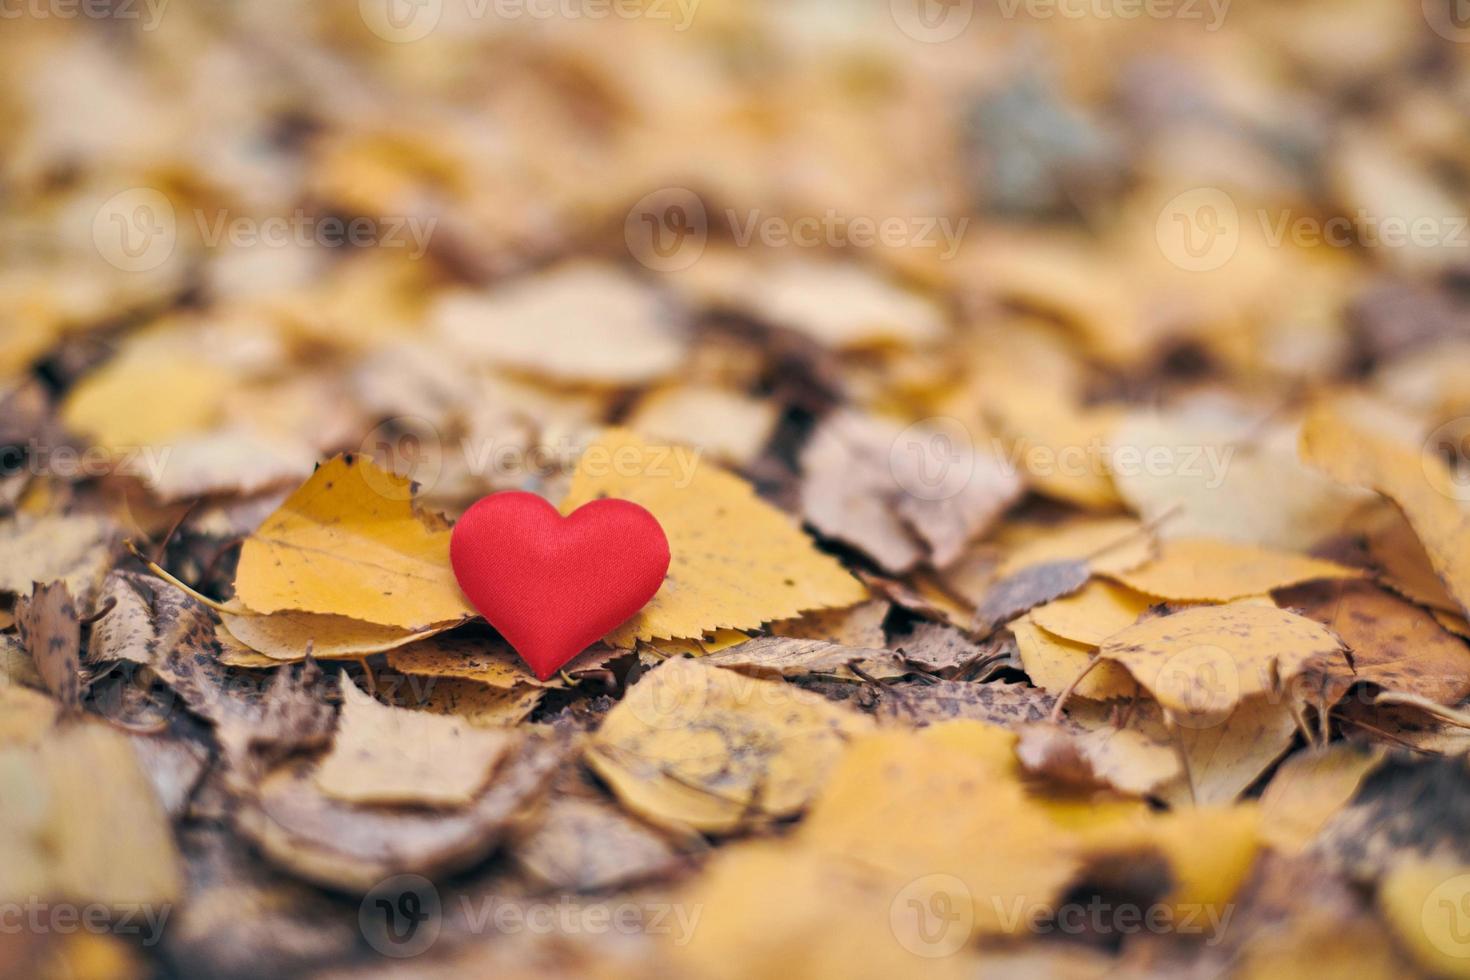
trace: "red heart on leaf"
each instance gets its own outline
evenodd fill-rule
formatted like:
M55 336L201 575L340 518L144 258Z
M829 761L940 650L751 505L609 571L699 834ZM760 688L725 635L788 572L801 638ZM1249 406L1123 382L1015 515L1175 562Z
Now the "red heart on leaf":
M540 679L547 679L568 661L638 612L659 590L671 561L668 540L656 518L643 507L622 499L602 499L589 502L565 518L545 499L527 492L505 492L489 495L471 506L453 527L450 546L451 564L464 595L518 652Z

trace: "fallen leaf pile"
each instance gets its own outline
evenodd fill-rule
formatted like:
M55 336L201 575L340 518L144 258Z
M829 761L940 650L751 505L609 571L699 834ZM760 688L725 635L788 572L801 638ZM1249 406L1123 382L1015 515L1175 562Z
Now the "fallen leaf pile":
M1450 2L978 3L683 0L572 4L444 2L51 3L0 9L0 938L0 977L307 977L895 978L1470 977L1470 263L1470 33ZM566 513L601 497L632 500L656 516L671 545L668 575L647 606L542 680L464 598L448 559L455 520L480 497L529 490Z

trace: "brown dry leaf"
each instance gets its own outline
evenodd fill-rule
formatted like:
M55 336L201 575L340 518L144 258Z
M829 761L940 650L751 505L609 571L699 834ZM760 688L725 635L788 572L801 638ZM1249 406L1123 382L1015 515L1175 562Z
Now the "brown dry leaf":
M507 690L523 685L540 686L540 682L515 652L502 639L437 636L396 648L388 652L388 664L395 670L415 676L459 678Z
M1175 539L1161 542L1158 556L1152 561L1126 572L1112 573L1111 577L1138 592L1173 601L1224 602L1265 593L1315 579L1354 577L1362 572L1329 561L1214 539Z
M843 609L817 610L800 617L772 622L767 628L773 635L804 639L813 639L855 647L882 648L886 642L884 623L892 608L891 603L881 599L874 599Z
M849 739L873 727L869 719L788 684L748 677L697 660L670 659L643 677L607 715L588 748L587 759L631 811L658 824L722 833L802 811L818 790Z
M1316 622L1294 613L1253 602L1236 602L1218 606L1198 607L1143 621L1108 638L1099 649L1100 657L1120 664L1173 715L1196 718L1224 718L1242 699L1258 694L1279 695L1290 680L1311 663L1339 663L1343 657L1338 639Z
M558 382L626 385L650 382L673 374L684 356L686 340L667 303L656 290L611 263L574 262L485 293L451 292L440 298L429 316L440 339L460 355L500 367L542 376Z
M1016 752L1018 760L1029 773L1051 779L1062 785L1082 789L1111 788L1127 794L1145 795L1177 777L1181 771L1179 755L1172 747L1152 740L1135 730L1100 726L1079 731L1055 724L1039 722L1020 727Z
M1374 490L1396 503L1422 544L1434 570L1462 612L1470 609L1470 516L1460 498L1461 491L1452 472L1442 459L1403 439L1378 414L1387 411L1363 402L1343 401L1319 406L1307 415L1300 438L1303 458L1341 483Z
M628 650L638 639L698 637L717 628L752 629L767 621L791 617L806 610L850 606L866 598L866 590L835 560L820 553L788 517L757 498L745 482L676 448L645 443L628 430L607 430L585 450L562 508L564 514L601 495L626 499L644 506L658 519L668 537L672 556L668 574L657 595L636 615L606 638L608 643Z
M160 465L146 467L141 475L160 501L170 502L193 499L214 494L252 494L277 486L299 483L309 477L317 460L317 453L308 445L290 442L277 437L268 438L250 430L222 429L202 435L189 436L172 441Z
M1097 655L1097 648L1058 637L1039 627L1028 616L1011 623L1010 629L1015 636L1022 667L1034 685L1057 696L1071 685ZM1102 662L1093 667L1074 689L1074 696L1098 700L1133 697L1140 687L1125 668L1118 663Z
M850 665L875 678L900 677L909 671L893 652L883 649L859 649L821 641L778 637L760 637L702 658L702 663L734 670L749 676L774 679L815 674L832 674L856 680L858 675L848 669Z
M247 539L242 549L235 581L237 600L254 613L303 612L338 616L414 632L476 615L459 590L448 560L449 528L414 513L409 480L383 470L361 457L348 455L329 460Z
M1386 504L1363 514L1357 528L1363 535L1368 553L1378 569L1380 579L1390 588L1413 601L1438 611L1462 615L1461 608L1438 577L1426 551L1401 511L1393 505Z
M21 598L17 604L17 624L21 645L28 651L45 686L59 701L64 712L79 710L81 699L80 654L81 628L75 604L66 584L62 582L52 582L44 585L36 585L29 595Z
M824 420L802 452L802 514L820 533L860 548L890 573L903 573L927 558L936 566L945 566L959 557L967 543L998 517L1022 492L1021 482L997 457L974 448L968 433L919 425L906 428L879 418L843 411ZM930 460L938 445L944 446L944 459Z
M552 889L579 892L625 887L675 875L691 866L689 857L662 833L630 817L601 800L586 796L559 794L547 801L510 849L517 865L539 882Z
M1260 797L1263 839L1277 850L1292 854L1299 853L1307 847L1335 813L1350 801L1364 781L1383 761L1382 749L1366 750L1343 742L1321 748L1304 750L1292 755L1280 766Z
M1014 654L1013 638L1002 632L977 643L959 629L942 623L920 622L895 644L904 661L930 671L947 671L984 661L1006 659Z
M1078 592L1030 609L1029 620L1054 636L1084 645L1098 646L1108 637L1135 623L1154 602L1151 598L1110 581L1100 579L1089 582Z
M975 627L984 634L1007 623L1036 606L1076 592L1086 585L1093 571L1085 560L1061 559L1025 567L996 581L982 597L975 610Z
M1334 662L1335 670L1328 673L1336 683L1326 697L1332 702L1353 683L1368 680L1387 690L1418 695L1445 705L1455 705L1470 694L1470 647L1460 638L1444 630L1430 613L1366 581L1319 582L1279 592L1277 602L1327 626L1345 643L1351 662Z
M66 584L82 609L91 610L93 600L115 558L119 536L117 527L105 519L83 515L34 517L18 515L0 525L0 591L22 595L29 594L33 583L60 581Z
M874 715L880 723L916 727L952 720L975 720L1006 728L1016 728L1023 724L1042 720L1047 717L1055 700L1043 692L1023 684L964 682L942 680L931 683L895 684L881 686Z
M316 786L327 795L349 803L410 804L451 807L467 804L477 796L516 740L506 732L471 728L445 716L386 706L350 682L342 686L343 703L331 751L322 759L315 772Z
M533 739L513 754L484 790L471 804L447 812L396 807L362 806L335 800L319 792L314 777L314 764L308 761L293 762L274 771L259 785L257 800L237 814L239 829L256 843L267 858L301 878L332 888L364 893L394 874L442 875L474 865L496 847L519 814L534 805L558 770L567 763L568 746Z

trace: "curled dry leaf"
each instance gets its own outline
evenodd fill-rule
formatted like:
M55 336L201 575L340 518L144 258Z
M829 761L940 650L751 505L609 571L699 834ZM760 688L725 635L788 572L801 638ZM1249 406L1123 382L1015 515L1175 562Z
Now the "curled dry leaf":
M607 496L630 500L648 509L659 521L669 539L672 558L664 585L641 611L605 639L612 645L629 650L638 639L698 637L717 628L747 629L813 609L850 606L866 598L866 591L837 561L819 552L787 516L757 498L750 485L683 449L646 443L627 430L609 430L585 450L562 508L564 514L595 498Z
M979 602L975 612L976 629L987 632L1009 622L1034 607L1076 592L1087 583L1093 571L1084 559L1060 559L1022 568L1000 579L991 586Z
M81 699L80 652L81 628L75 604L66 583L59 581L35 586L29 595L21 598L17 605L17 624L21 645L28 651L45 686L58 700L66 712L79 710Z
M267 858L296 875L325 886L363 893L394 874L443 875L468 867L487 855L503 838L518 814L535 804L558 769L566 764L569 746L531 738L512 753L509 763L500 769L485 789L466 806L444 811L353 804L331 798L317 788L314 762L291 762L269 774L259 785L256 798L236 815L239 829L258 845Z
M816 610L800 617L772 622L767 628L773 635L804 639L820 640L852 647L882 648L886 642L884 623L893 606L887 600L874 599L843 609Z
M824 420L802 452L802 512L817 531L863 550L888 572L903 573L925 559L941 567L961 556L966 544L995 520L1022 493L1021 481L992 455L975 449L966 433L912 426L907 429L882 419L843 411ZM942 443L947 457L937 463L927 458L930 447Z
M1470 610L1470 513L1461 502L1455 476L1444 461L1421 447L1405 441L1378 419L1382 408L1359 401L1345 400L1319 406L1307 415L1300 438L1303 458L1342 484L1372 489L1393 501L1399 507L1422 544L1433 569L1462 612Z
M1349 654L1348 660L1335 659L1323 668L1333 682L1326 699L1334 702L1354 683L1367 680L1386 690L1421 696L1444 705L1455 705L1470 694L1470 649L1462 639L1445 630L1431 614L1367 581L1318 582L1277 593L1276 601L1329 628L1342 640Z
M643 677L607 715L588 748L587 759L630 810L656 823L720 833L800 812L815 795L850 738L873 727L871 720L785 683L752 678L696 660L670 659Z

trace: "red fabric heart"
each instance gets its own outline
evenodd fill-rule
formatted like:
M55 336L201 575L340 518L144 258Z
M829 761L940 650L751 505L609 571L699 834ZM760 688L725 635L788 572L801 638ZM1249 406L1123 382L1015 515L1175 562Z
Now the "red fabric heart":
M667 537L653 514L626 499L601 499L587 503L565 518L545 499L527 492L501 492L485 497L470 507L454 526L450 544L451 565L466 597L517 651L540 679L547 679L572 658L638 612L660 588L671 558Z

